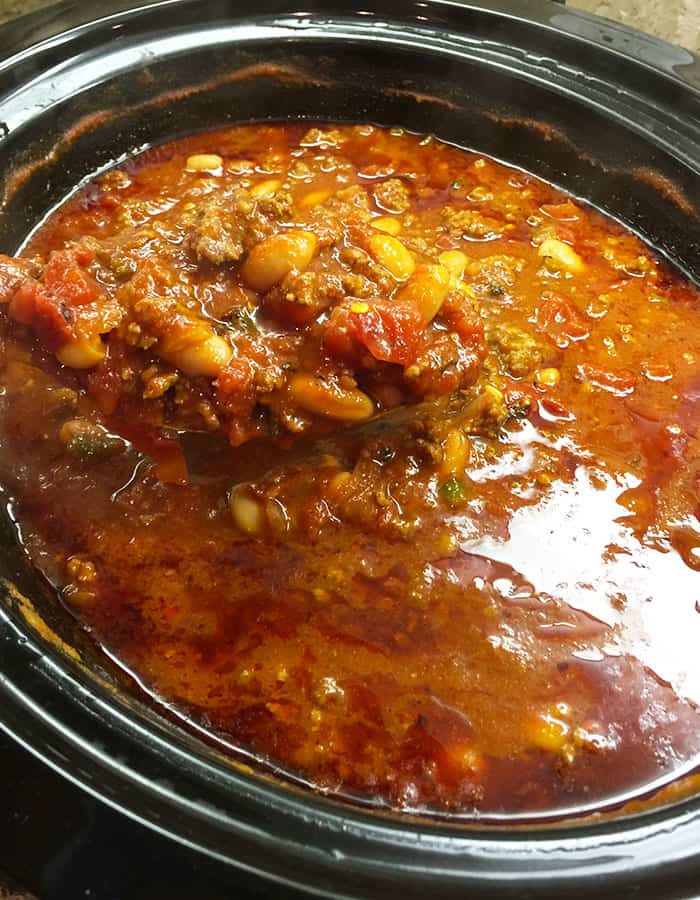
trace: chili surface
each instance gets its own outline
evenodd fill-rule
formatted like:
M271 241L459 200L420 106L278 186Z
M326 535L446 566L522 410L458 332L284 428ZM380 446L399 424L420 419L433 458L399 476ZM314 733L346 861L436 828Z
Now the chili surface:
M533 176L427 137L370 126L293 125L231 127L153 148L92 180L51 215L16 258L0 257L0 477L11 493L27 550L96 640L145 690L234 751L287 770L317 789L406 810L460 814L526 814L604 803L626 791L638 793L688 767L700 749L699 509L700 306L697 290L623 227Z

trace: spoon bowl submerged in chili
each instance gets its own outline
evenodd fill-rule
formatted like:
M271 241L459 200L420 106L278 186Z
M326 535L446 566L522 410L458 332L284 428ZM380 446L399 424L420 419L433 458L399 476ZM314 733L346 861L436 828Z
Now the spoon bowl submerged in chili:
M401 810L523 814L594 803L672 775L697 755L700 676L692 651L698 636L698 397L700 342L697 292L622 227L532 176L433 139L369 126L260 125L225 129L155 148L98 178L51 215L18 258L0 260L3 343L0 476L14 494L28 549L99 642L148 688L218 738L297 773L316 788L386 803ZM199 460L199 477L189 477L175 428L209 432L233 445L229 465ZM247 444L257 456L254 477L235 468ZM398 428L382 413L416 404ZM293 452L301 434L313 439L311 454Z

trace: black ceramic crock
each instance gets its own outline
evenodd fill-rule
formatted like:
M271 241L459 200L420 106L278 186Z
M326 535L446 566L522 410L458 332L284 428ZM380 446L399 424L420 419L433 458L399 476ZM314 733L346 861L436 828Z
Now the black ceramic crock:
M372 4L295 0L171 0L139 7L110 0L96 4L63 4L0 28L0 251L14 252L34 226L83 179L138 149L194 130L250 120L299 118L376 122L426 132L514 163L591 201L632 227L698 281L700 274L700 63L689 53L637 32L543 1L461 3L448 0L373 0ZM142 701L82 634L22 554L9 496L0 541L0 727L67 778L142 823L227 864L325 896L341 898L495 897L692 897L700 883L700 800L693 798L641 814L567 821L461 825L380 814L318 796L268 772L246 771Z

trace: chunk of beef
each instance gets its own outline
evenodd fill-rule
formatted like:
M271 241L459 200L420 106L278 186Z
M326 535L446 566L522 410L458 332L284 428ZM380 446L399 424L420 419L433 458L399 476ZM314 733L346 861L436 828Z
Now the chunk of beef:
M328 245L337 243L343 236L344 230L348 225L363 226L369 222L372 216L368 194L363 188L357 185L352 185L339 191L324 202L319 204L312 209L308 222L319 239L320 245Z
M410 208L410 194L408 188L400 179L395 178L391 178L374 186L373 194L375 201L379 207L387 212L397 214L405 213Z
M465 278L478 296L492 300L499 304L510 302L508 295L514 286L518 275L524 267L525 263L523 259L506 255L495 255L472 261L468 264L465 273Z
M497 237L503 233L504 225L498 220L475 210L458 208L453 206L447 206L442 210L443 230L456 239L466 236L475 239L485 239Z
M532 336L516 326L501 324L491 325L487 330L487 342L495 352L501 364L509 375L521 378L533 373L551 352Z
M297 326L305 325L315 319L321 312L344 298L345 294L340 276L334 274L309 271L302 273L292 271L263 297L263 307L275 317Z
M389 296L396 286L397 282L388 270L380 263L374 260L365 250L352 246L342 248L340 255L340 260L350 271L343 279L343 283L347 292L362 297L377 294Z
M288 192L279 191L271 197L255 200L246 189L240 188L225 198L207 198L202 200L196 213L193 227L187 239L189 246L197 258L218 265L237 262L253 246L276 231L279 223L290 219L292 214L292 198Z

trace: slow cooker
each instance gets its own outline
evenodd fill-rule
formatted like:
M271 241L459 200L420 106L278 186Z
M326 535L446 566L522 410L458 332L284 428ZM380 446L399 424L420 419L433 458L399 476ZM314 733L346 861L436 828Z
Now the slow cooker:
M633 229L696 281L700 280L700 63L690 53L639 33L550 3L519 0L467 3L450 0L379 0L369 5L322 2L164 0L139 6L112 0L91 11L83 4L67 3L3 26L0 71L0 190L0 251L12 253L40 220L83 179L144 147L200 129L238 122L308 118L405 126L513 163L595 204ZM222 873L244 871L273 883L272 896L290 888L335 898L427 897L693 896L699 874L700 799L692 797L623 816L610 809L561 821L541 819L526 825L461 823L369 812L301 789L276 775L231 760L140 698L68 616L22 552L9 503L2 524L0 628L0 727L72 783L138 822L214 861Z

